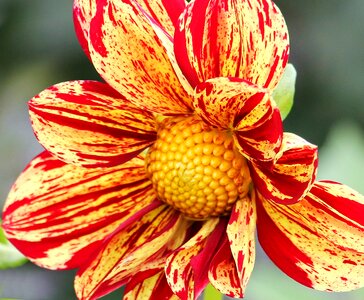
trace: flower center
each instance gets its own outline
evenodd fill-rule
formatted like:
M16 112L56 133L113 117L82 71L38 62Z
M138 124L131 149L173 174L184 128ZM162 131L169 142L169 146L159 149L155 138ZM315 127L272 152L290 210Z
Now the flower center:
M147 173L160 200L172 206L188 217L194 219L204 219L228 214L239 197L243 197L248 193L251 180L246 160L235 148L233 139L227 131L220 131L211 127L196 117L177 117L164 119L159 125L157 142L150 149L146 158L146 167Z

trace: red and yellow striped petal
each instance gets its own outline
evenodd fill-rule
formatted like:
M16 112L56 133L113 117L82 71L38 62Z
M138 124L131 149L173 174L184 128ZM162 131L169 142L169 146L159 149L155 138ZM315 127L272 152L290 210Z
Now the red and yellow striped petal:
M209 267L209 271L208 275L210 283L219 291L223 294L232 297L239 298L243 297L243 292L241 288L239 275L237 271L236 264L231 252L230 248L230 244L228 239L225 234L222 244L213 258Z
M219 242L224 234L226 223L224 219L213 218L204 222L200 230L187 242L167 257L165 273L166 272L167 281L174 293L182 300L193 300L198 297L208 283L208 270L210 262L218 248Z
M208 123L216 127L226 129L233 129L246 114L244 111L245 106L249 106L247 110L251 111L262 101L253 101L252 98L263 98L267 95L267 90L258 87L243 79L228 77L218 77L206 81L197 85L195 89L195 94L193 102L193 105L197 114ZM265 114L266 110L260 108L259 112L263 115ZM246 121L246 125L250 127L254 125Z
M109 0L99 0L95 17L91 21L89 46L93 63L95 67L104 79L114 88L139 107L151 111L164 114L190 113L190 97L181 84L174 70L173 65L163 44L159 37L164 33L165 39L172 38L160 28L158 35L155 31L158 25L134 0L113 1Z
M255 196L251 198L246 197L237 201L231 214L227 228L227 238L225 238L220 248L211 263L209 271L209 278L214 287L224 294L232 297L243 298L246 287L254 266L255 258L255 228L257 217L256 218Z
M45 151L33 160L18 178L11 190L4 207L3 224L8 239L26 256L35 263L43 267L53 269L68 269L78 267L101 245L102 241L122 223L137 214L144 213L153 208L156 197L151 185L146 178L143 160L137 157L121 166L105 169L91 169L83 168L61 162Z
M265 198L283 204L291 204L300 200L310 189L316 177L318 159L317 154L317 146L309 143L297 135L290 133L284 133L282 148L276 161L272 163L256 162L252 162L251 174L255 186L258 191Z
M227 234L230 244L231 251L234 258L238 274L242 295L238 297L243 297L255 263L255 231L257 218L256 214L255 195L253 195L252 198L246 197L237 201L231 214L227 228Z
M186 5L184 0L169 1L165 0L160 1L158 0L137 0L138 3L151 17L156 22L171 36L173 37L179 16L182 13ZM88 46L90 22L96 11L96 0L74 0L73 11L75 30L80 43L86 54L90 57Z
M195 226L193 226L193 221L183 218L173 236L168 243L166 248L159 259L143 264L139 271L131 279L127 284L124 293L123 300L140 299L158 300L161 299L179 299L172 291L167 282L164 271L166 258L170 253L178 248L191 237L191 233L195 231Z
M135 156L153 143L156 138L154 117L149 113L136 107L113 90L108 85L94 81L75 81L58 84L43 91L29 102L30 114L34 131L41 144L54 155L65 162L87 167L113 166L121 164Z
M88 57L90 58L90 55L88 47L89 33L89 29L91 20L96 11L96 0L74 0L73 9L73 18L75 30L77 37L82 48Z
M123 300L138 300L142 299L155 300L179 300L178 296L174 295L166 280L164 269L151 276L143 280L138 282L134 282L134 277L126 286L124 293Z
M275 106L266 90L258 87L242 79L220 77L218 78L210 79L198 85L195 90L195 95L193 104L196 112L200 117L213 126L224 129L229 129L233 131L236 146L242 154L250 159L261 160L273 160L281 146L283 131L279 110Z
M266 101L266 104L261 103L267 110L266 114L262 116L260 120L255 120L257 121L251 129L243 130L238 130L233 134L235 145L242 154L250 160L265 161L270 161L276 158L277 154L279 151L282 143L283 131L283 126L281 116L278 108L270 106ZM247 112L247 122L254 122L256 117L260 114L259 109ZM239 125L246 128L248 126L244 125L245 117ZM260 100L258 99L253 99L251 100Z
M288 33L284 18L279 10L271 0L261 0L257 1L245 0L238 1L222 0L196 0L190 2L181 17L181 24L175 35L175 50L177 59L184 73L188 78L192 87L211 78L220 77L238 77L249 81L260 86L272 89L276 86L283 72L288 60L289 44Z
M350 291L364 286L364 196L342 184L330 182L316 182L303 201L287 206L261 199L258 212L258 231L260 243L268 255L279 268L292 278L304 285L318 290L335 291Z
M110 292L123 285L146 264L159 258L167 247L170 240L180 225L182 218L178 212L162 203L152 210L136 219L123 223L118 229L104 244L101 250L90 260L88 264L81 268L77 274L75 280L75 288L78 299L93 299L98 298ZM153 265L152 269L156 269Z
M152 19L160 25L160 27L164 29L170 36L174 37L175 28L177 25L179 17L185 8L187 3L183 0L176 0L172 1L168 0L137 0L136 2L150 15Z

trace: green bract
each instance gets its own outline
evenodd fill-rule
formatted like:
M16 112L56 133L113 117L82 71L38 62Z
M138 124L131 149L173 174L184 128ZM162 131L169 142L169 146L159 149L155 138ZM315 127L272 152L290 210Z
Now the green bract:
M293 105L294 96L295 90L295 84L297 72L292 64L288 64L283 75L281 80L273 92L273 98L277 104L278 108L280 109L282 120L284 120L288 115Z

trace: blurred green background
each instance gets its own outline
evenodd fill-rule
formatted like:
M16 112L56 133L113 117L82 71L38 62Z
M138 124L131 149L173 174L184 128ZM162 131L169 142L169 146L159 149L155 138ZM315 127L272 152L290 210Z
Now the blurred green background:
M285 121L285 129L295 133L320 146L319 178L341 181L364 193L363 171L364 167L364 35L363 30L364 0L311 0L289 1L276 1L285 16L290 31L291 47L290 62L294 64L298 73L296 89L295 104L291 113ZM0 206L1 208L11 185L30 159L42 150L34 137L28 121L27 101L46 87L59 82L76 79L97 79L98 76L78 45L73 29L71 0L0 0L0 158L1 162L0 181ZM0 296L30 300L52 300L75 299L72 285L74 271L63 272L45 271L29 263L17 269L0 270ZM279 271L268 259L259 248L257 263L246 294L246 300L332 300L336 299L355 300L364 300L364 289L347 293L329 294L311 290L296 283ZM115 292L104 299L120 299L120 292Z

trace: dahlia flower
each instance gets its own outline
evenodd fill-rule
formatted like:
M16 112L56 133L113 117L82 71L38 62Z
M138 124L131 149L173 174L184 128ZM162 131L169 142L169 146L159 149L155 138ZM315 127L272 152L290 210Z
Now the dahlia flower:
M292 133L283 132L281 115L272 94L286 68L289 50L288 32L282 14L271 0L197 0L187 3L182 0L76 0L74 4L75 27L80 43L104 81L69 81L52 86L30 100L29 109L35 135L46 150L31 161L12 187L4 208L3 227L9 240L30 260L41 267L60 270L76 268L75 289L78 299L95 299L125 285L124 299L196 299L209 282L222 293L234 297L243 297L255 260L255 231L264 250L276 265L291 278L308 287L330 291L346 291L364 286L364 200L362 195L342 184L329 181L315 181L317 166L317 147Z

